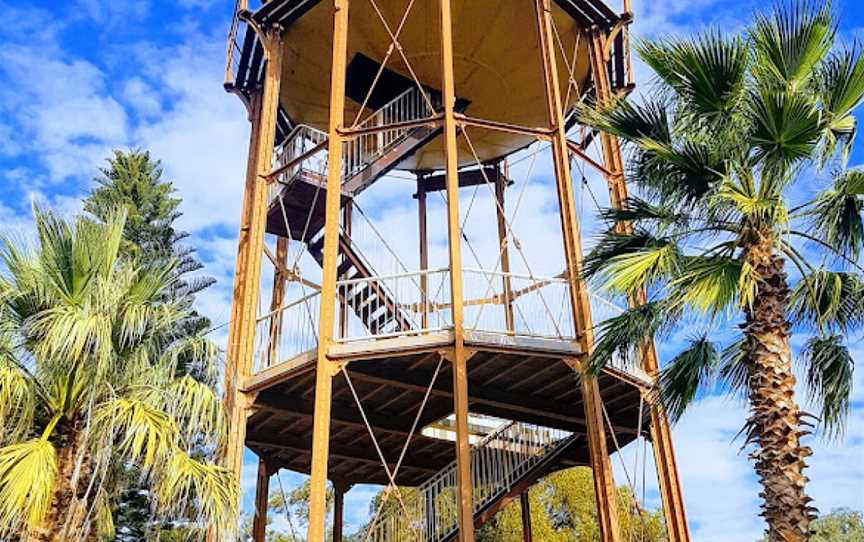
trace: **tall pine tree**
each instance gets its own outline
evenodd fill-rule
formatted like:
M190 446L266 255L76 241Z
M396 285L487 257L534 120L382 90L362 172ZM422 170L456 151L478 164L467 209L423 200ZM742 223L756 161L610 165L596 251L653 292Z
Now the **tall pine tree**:
M179 210L182 199L175 197L176 191L170 181L163 180L163 170L159 161L153 159L148 151L133 150L127 151L115 150L106 167L101 169L95 180L98 185L84 200L84 210L103 221L118 206L126 207L128 218L125 230L123 250L128 256L155 264L172 261L176 262L175 274L176 284L170 294L175 299L183 300L191 306L197 294L212 285L216 281L212 277L196 275L203 267L193 248L182 243L190 234L175 227L176 221L183 215ZM185 324L185 333L199 332L210 327L210 320L196 312Z
M115 150L107 165L94 180L98 184L84 200L84 210L104 222L118 206L125 208L128 216L121 250L125 257L149 266L173 265L174 285L165 296L174 302L179 302L191 309L196 295L213 284L215 279L197 274L203 267L193 248L183 243L190 235L175 226L182 214L179 209L181 202L171 182L163 179L163 170L159 161L153 159L149 151L133 150ZM139 480L141 472L118 464L115 475L126 479L125 488L117 497L118 501L115 510L118 542L169 538L175 530L154 520L144 482ZM203 332L211 326L210 319L191 310L190 316L183 321L177 332L179 337L190 337ZM186 372L197 380L215 386L215 375L202 373L188 360L181 359L178 364L179 370Z

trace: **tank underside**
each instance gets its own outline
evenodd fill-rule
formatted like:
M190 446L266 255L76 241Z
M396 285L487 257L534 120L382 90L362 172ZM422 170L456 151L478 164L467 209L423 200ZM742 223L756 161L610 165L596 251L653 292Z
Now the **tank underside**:
M494 0L453 0L453 24L455 84L461 115L530 128L547 126L542 65L532 3ZM351 126L419 82L433 103L439 95L441 72L437 1L417 0L398 31L407 3L401 0L377 0L378 13L369 2L353 2L350 8L346 84L346 126ZM326 130L330 89L330 65L332 45L332 3L319 0L272 0L250 17L260 26L279 24L285 28L279 136L285 137L292 127L300 124ZM566 109L592 93L588 42L579 33L592 26L610 28L621 19L600 0L557 0L553 3L559 78ZM535 141L533 136L472 127L470 148L465 140L459 140L459 165L502 158ZM254 32L246 32L235 89L242 92L259 84L265 62ZM398 169L435 171L443 166L443 148L440 136L428 142L412 156L400 162ZM616 42L610 57L614 87L623 88L623 45ZM397 34L400 48L391 49L390 32Z

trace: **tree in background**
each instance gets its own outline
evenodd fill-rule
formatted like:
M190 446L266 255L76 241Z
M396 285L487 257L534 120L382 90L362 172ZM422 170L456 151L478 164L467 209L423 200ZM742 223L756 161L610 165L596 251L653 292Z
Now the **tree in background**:
M647 289L648 303L602 323L590 365L597 372L618 353L630 358L653 335L685 321L700 334L664 368L659 380L660 396L672 418L678 418L700 391L719 388L747 399L750 411L744 431L761 485L762 510L769 542L808 541L815 512L806 493L806 459L812 452L799 441L809 424L796 401L790 337L794 329L807 337L800 359L810 397L818 407L824 433L829 437L840 434L849 408L854 363L845 341L864 322L864 280L858 260L864 240L864 171L844 169L857 127L853 111L864 98L864 58L859 47L836 45L837 24L828 2L799 1L758 16L742 35L725 35L715 30L693 37L640 43L638 53L657 75L657 89L639 105L622 99L610 105L582 110L583 121L622 139L631 152L630 178L642 199L633 196L622 209L603 212L604 219L631 225L631 232L610 228L585 260L586 275L612 293L632 296ZM730 344L720 345L708 337L735 315L742 317ZM793 268L795 282L787 274L787 263Z
M845 509L837 509L815 520L812 524L813 535L812 542L859 542L864 541L864 516L862 512ZM765 538L760 542L766 542Z
M194 249L181 244L190 234L176 229L175 223L183 215L179 210L182 200L176 197L172 183L162 179L163 172L160 162L153 159L149 152L137 150L125 151L115 150L113 157L108 159L108 167L100 169L100 175L95 180L98 185L84 200L84 210L101 220L105 220L119 206L126 207L128 217L124 232L123 253L130 257L166 264L173 261L175 283L168 295L175 300L183 300L191 309L196 294L212 285L216 279L192 275L204 267L196 256ZM210 320L196 313L193 308L184 326L192 333L201 331L210 327Z
M584 467L576 467L551 474L529 489L529 498L533 539L539 542L600 542L600 536L591 470ZM619 487L617 493L622 539L635 542L662 542L666 540L665 531L661 512L657 510L639 510L632 492L628 487ZM478 542L522 542L521 506L519 501L514 501L478 530Z
M204 267L197 258L193 249L182 244L189 234L176 230L175 223L183 215L179 210L182 200L175 196L175 190L170 182L162 179L163 173L160 163L152 158L149 152L136 150L127 151L115 150L106 167L100 170L100 175L95 180L98 186L84 199L84 210L103 222L118 208L126 209L127 217L120 252L128 259L171 269L171 285L165 292L165 300L183 307L188 314L178 326L178 336L195 336L210 328L210 320L194 309L195 296L214 283L214 279L193 275ZM118 540L140 540L147 536L166 537L171 530L170 525L164 525L161 534L153 526L153 510L149 504L150 496L138 481L142 474L135 469L124 465L116 465L116 476L125 478L129 481L119 498L114 513ZM215 388L215 372L203 373L193 360L180 358L177 370ZM189 534L180 528L184 537Z
M18 538L36 541L94 540L114 537L110 497L123 486L124 479L113 476L113 465L136 465L149 492L149 503L161 516L190 518L224 528L234 522L238 503L238 483L231 472L202 457L201 450L216 450L224 436L224 418L218 397L210 387L177 372L179 359L192 360L206 372L216 362L217 348L202 335L177 335L178 324L190 315L184 303L166 300L166 292L172 288L175 274L172 265L150 266L120 255L126 213L106 216L102 224L80 217L73 222L63 221L52 213L34 209L38 243L33 249L5 241L0 249L4 272L0 279L0 424L4 429L0 437L0 539Z
M529 490L533 539L538 542L600 542L600 536L591 470L582 466L554 473L544 478ZM661 512L656 510L638 512L632 490L622 486L618 491L622 539L635 542L662 542L667 540ZM515 499L476 531L477 542L519 542L523 541L521 507L519 501ZM392 513L401 514L401 505L391 496L385 503L381 513L382 517ZM404 502L409 503L418 496L416 488L400 488ZM435 506L439 513L451 510L455 521L455 503L440 502ZM383 497L383 492L379 492L370 504L370 513L374 515ZM364 540L363 534L371 526L367 524L349 540L357 542ZM406 528L405 539L411 539L411 534ZM443 497L456 497L445 493Z
M853 511L839 508L813 522L814 537L813 535L813 542L857 542L864 541L864 514L859 511Z

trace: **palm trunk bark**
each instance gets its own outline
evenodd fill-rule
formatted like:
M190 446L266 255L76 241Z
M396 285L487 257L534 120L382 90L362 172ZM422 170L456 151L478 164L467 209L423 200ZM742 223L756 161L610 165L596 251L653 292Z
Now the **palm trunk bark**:
M783 258L776 253L773 235L755 232L744 248L745 259L761 278L753 305L745 309L746 321L743 327L746 351L751 369L749 392L751 411L748 420L748 442L756 444L757 450L751 454L762 488L762 515L768 524L767 537L768 542L801 542L810 540L810 523L814 516L805 488L808 479L803 473L811 449L800 445L800 437L808 433L802 430L801 412L794 398L795 377L792 371L791 352L789 341L790 327L786 314L789 292Z
M58 470L51 505L40 527L33 532L27 540L31 542L60 542L78 539L81 535L82 508L77 506L80 489L86 486L86 476L79 476L79 481L74 479L82 444L82 434L76 422L58 424L53 440L57 453ZM76 517L69 517L72 513Z

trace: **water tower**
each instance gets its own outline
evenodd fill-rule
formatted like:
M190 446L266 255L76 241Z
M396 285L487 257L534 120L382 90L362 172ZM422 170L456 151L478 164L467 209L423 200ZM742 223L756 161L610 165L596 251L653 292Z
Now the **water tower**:
M689 540L668 425L662 411L645 398L658 368L653 344L639 354L640 367L609 367L598 378L581 378L580 366L592 346L592 316L605 307L580 279L582 244L576 192L582 189L585 167L605 179L610 204L620 205L627 195L619 146L614 139L579 126L573 114L576 104L631 90L627 31L632 19L627 0L620 14L600 0L271 0L257 6L238 0L229 38L225 87L245 101L251 122L251 138L240 231L225 382L231 424L225 463L239 473L244 445L260 456L253 539L264 541L269 476L282 467L311 475L309 542L325 541L327 480L335 487L334 541L342 540L342 495L352 484L386 485L387 510L377 510L362 540L474 541L474 529L518 497L528 518L526 489L549 472L580 464L592 468L603 542L620 540L610 453L639 438L651 440L670 541ZM532 219L553 212L555 228L519 230L525 213ZM415 218L394 222L386 217L410 204ZM542 199L522 204L526 192ZM542 188L524 190L533 178Z

